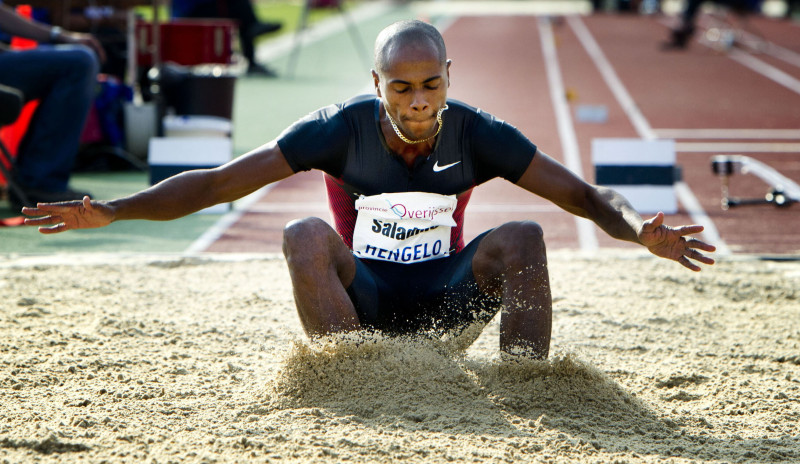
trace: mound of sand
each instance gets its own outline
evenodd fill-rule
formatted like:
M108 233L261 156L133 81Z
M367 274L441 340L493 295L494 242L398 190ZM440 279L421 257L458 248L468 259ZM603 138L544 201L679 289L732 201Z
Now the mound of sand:
M627 252L602 252L593 256L557 251L550 256L554 301L553 349L549 361L501 360L498 349L498 319L493 320L466 351L452 340L395 339L366 334L309 341L299 327L285 264L280 258L265 256L206 258L112 256L8 259L0 265L0 462L470 462L800 462L800 263L727 260L697 275L667 261Z

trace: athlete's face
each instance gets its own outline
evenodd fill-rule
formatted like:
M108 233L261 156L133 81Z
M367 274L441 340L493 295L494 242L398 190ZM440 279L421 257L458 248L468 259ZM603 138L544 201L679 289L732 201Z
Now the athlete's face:
M436 130L436 113L446 104L447 90L449 86L449 74L450 60L443 64L435 45L427 43L418 43L393 48L388 54L384 71L372 72L378 96L382 99L385 109L393 118L403 133L414 139L421 139L431 136Z

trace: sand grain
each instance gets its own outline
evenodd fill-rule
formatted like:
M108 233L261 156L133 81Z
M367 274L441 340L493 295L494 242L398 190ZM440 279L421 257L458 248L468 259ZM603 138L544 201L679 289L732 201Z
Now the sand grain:
M252 256L223 260L158 256L124 259L112 266L88 258L48 265L47 260L7 259L0 267L0 462L428 462L800 462L800 264L728 259L697 275L668 262L632 253L604 252L590 258L578 253L555 252L550 257L555 305L552 357L546 362L500 361L497 345L498 325L494 319L470 348L461 352L450 343L365 336L309 342L299 327L284 261L277 258Z

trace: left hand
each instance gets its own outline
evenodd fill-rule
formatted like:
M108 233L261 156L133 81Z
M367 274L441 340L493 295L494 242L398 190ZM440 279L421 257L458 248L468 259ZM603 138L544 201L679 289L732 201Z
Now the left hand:
M702 268L689 259L708 265L714 264L714 260L702 254L698 250L709 252L716 251L715 247L695 238L688 238L684 236L700 233L704 230L703 226L695 225L672 227L663 224L664 214L660 211L656 216L644 222L638 234L639 241L652 253L658 256L674 260L692 271L700 271Z

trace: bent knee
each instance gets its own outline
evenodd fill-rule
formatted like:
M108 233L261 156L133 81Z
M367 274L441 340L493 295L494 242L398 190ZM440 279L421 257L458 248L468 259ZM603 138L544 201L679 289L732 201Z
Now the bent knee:
M291 221L285 226L283 236L283 249L285 257L300 251L314 249L326 242L333 231L329 225L320 218L311 217Z
M293 220L284 227L283 252L291 273L295 275L319 276L319 273L334 269L342 282L351 282L355 273L355 262L351 252L338 234L327 222L315 217Z
M524 274L530 278L530 270L542 271L547 269L547 262L543 230L540 225L532 221L520 221L507 223L495 229L484 237L472 261L474 275L481 290L487 293L496 294L509 276L520 276Z
M89 47L82 45L74 45L63 52L69 57L68 61L71 69L81 75L89 75L93 78L99 71L100 65L99 60L95 53Z
M507 223L495 229L486 239L485 253L487 257L504 268L510 267L515 268L521 266L546 263L546 252L543 229L538 223L531 221L520 221Z
M522 251L543 252L545 248L544 236L544 232L541 226L537 223L533 221L519 221L505 224L496 230L500 235L499 246L510 252L518 253Z

